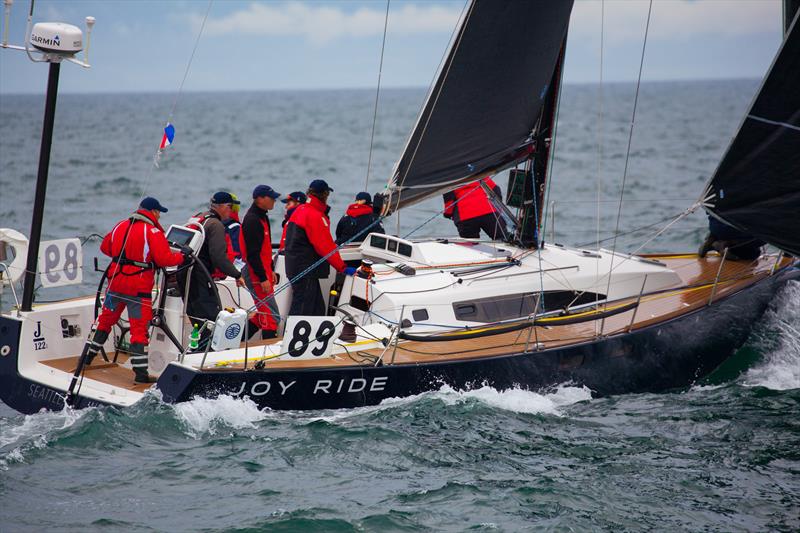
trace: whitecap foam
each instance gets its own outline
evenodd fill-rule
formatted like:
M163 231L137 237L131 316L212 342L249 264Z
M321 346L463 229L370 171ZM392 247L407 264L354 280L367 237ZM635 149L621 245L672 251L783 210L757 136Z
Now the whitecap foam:
M220 427L224 427L238 429L255 427L255 423L264 420L267 416L266 411L259 410L256 404L249 398L239 398L227 395L223 395L212 399L196 397L189 401L173 405L174 412L180 420L187 428L190 435L195 438L202 434L215 434Z
M454 404L463 402L469 399L473 399L490 406L512 412L532 414L550 414L558 416L562 416L560 409L566 406L591 399L591 391L584 386L579 387L562 384L558 386L551 392L536 392L518 388L508 389L500 391L485 385L481 388L464 391L455 390L445 385L435 394L447 403Z
M759 386L777 390L800 389L800 283L790 282L781 292L776 299L776 304L774 310L769 311L765 316L764 328L769 332L778 334L777 344L773 339L766 339L756 343L757 347L767 352L762 361L746 372L741 381L746 386Z
M32 449L42 449L48 445L48 435L53 432L62 430L70 427L94 408L90 408L77 411L66 406L62 411L44 411L31 415L26 415L22 418L6 418L0 419L0 450L7 449L13 447L12 451L6 452L0 462L0 466L5 466L10 463L17 462L23 462L25 453Z

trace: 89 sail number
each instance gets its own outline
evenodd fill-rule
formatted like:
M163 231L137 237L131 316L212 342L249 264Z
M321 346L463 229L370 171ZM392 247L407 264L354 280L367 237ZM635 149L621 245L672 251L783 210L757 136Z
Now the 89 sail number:
M337 335L339 328L329 317L297 316L288 319L285 331L281 352L286 353L291 357L297 359L314 359L330 355L332 348L332 341Z

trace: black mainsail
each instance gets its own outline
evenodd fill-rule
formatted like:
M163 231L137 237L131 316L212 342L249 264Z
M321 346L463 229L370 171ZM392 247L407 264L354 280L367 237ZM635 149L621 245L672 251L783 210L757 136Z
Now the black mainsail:
M796 13L786 33L781 47L753 103L711 181L705 195L705 207L714 216L726 223L794 255L800 255L800 137L800 27L800 13Z
M462 23L400 159L396 165L384 201L384 214L444 192L478 177L505 169L529 158L533 148L535 128L546 100L566 34L573 2L569 0L550 1L526 0L509 1L493 0L473 0L466 10Z

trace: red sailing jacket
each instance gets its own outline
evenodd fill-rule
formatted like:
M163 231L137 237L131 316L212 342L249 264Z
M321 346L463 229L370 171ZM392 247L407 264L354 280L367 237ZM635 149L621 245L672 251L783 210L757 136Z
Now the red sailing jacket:
M153 286L156 267L178 266L183 262L183 255L170 249L162 228L158 221L153 219L151 214L145 210L139 210L129 218L120 222L105 236L100 247L101 252L117 260L122 252L123 242L125 246L125 259L142 263L150 263L151 267L146 267L129 264L119 265L116 261L112 261L107 274L111 281L109 291L134 296L150 297Z
M247 263L254 282L271 281L271 274L273 270L271 236L269 222L266 216L266 212L253 205L245 215L239 237L239 244L242 256ZM251 240L251 245L258 247L256 256L250 257L257 250L248 251L246 238ZM260 231L256 234L253 230L254 218L260 226ZM260 265L256 261L260 259Z
M456 222L464 221L477 217L495 212L494 208L488 199L480 184L481 181L485 182L488 187L499 194L500 189L491 178L487 176L486 178L467 184L452 191L444 195L445 206L444 215L447 218L451 218Z
M325 213L327 206L315 196L309 196L308 202L297 207L285 227L284 234L286 269L288 277L293 278L335 249L336 245L331 235L329 218ZM346 266L338 251L327 257L327 262L339 272L343 271ZM309 275L320 279L328 276L328 265L324 262Z

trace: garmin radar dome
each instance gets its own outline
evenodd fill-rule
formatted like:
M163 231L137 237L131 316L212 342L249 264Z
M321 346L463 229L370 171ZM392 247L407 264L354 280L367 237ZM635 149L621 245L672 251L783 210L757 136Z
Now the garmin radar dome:
M83 46L83 33L78 27L69 24L56 22L42 22L34 25L31 31L30 40L30 44L42 52L69 56L74 55L82 50Z

